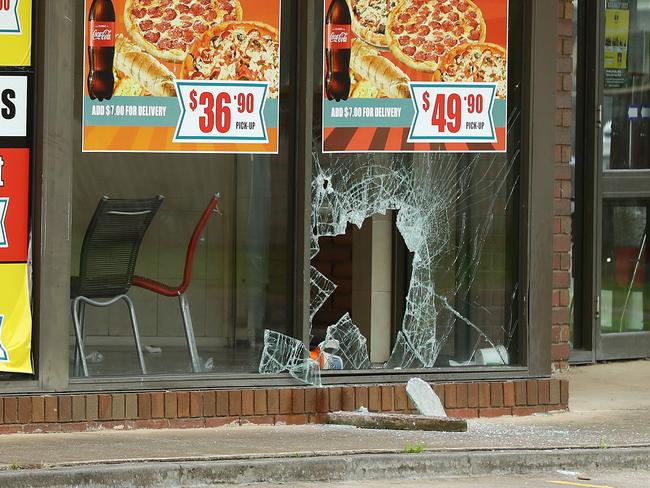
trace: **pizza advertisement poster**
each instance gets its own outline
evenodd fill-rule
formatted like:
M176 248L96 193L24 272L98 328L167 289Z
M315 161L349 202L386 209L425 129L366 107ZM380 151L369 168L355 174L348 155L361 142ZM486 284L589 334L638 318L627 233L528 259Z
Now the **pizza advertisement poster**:
M365 152L506 152L508 0L324 0L324 25L322 150L326 153ZM349 49L349 91L333 73L345 56L345 48ZM350 27L338 25L345 22L345 6L349 15ZM348 31L351 39L342 42Z
M280 22L280 0L93 0L85 0L83 131L83 152L186 152L209 153L278 153Z

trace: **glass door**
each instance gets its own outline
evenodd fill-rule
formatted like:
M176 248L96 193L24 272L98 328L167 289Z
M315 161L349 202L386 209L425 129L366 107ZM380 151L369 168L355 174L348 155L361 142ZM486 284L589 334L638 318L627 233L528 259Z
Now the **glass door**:
M596 261L596 276L599 293L596 298L596 360L650 357L650 267L648 261L648 223L650 216L650 0L602 0L604 28L600 37L602 46L599 82L600 104L598 108L601 130L599 188L597 202L597 224L601 231L595 236L599 245Z

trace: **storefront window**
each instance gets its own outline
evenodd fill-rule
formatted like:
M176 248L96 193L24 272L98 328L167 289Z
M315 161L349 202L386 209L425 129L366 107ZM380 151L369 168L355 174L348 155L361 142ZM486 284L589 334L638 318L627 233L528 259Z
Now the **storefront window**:
M179 153L97 152L75 152L73 171L71 277L73 299L84 259L96 261L85 265L88 269L102 259L105 273L118 260L115 247L108 242L106 251L84 248L84 236L89 235L94 213L103 195L113 199L143 199L162 195L163 200L145 232L137 255L133 282L144 279L149 286L130 286L127 291L137 318L144 368L147 374L199 373L248 373L257 371L266 328L294 335L292 295L293 283L293 234L295 99L290 95L295 89L295 2L282 0L279 97L279 154L253 154L241 150L239 154L201 154L199 144L191 145L192 152ZM71 319L70 336L70 370L72 375L140 375L143 371L135 341L129 309L123 300L108 306L95 307L88 302L78 314L82 323L87 369L85 373L74 346L75 336ZM112 132L113 144L121 147L129 141L152 141L158 135L153 128L119 127ZM186 259L192 235L211 197L219 193L218 211L210 213L194 249L191 273L187 268ZM82 73L84 56L80 32L76 52L77 72ZM168 292L184 280L184 274L190 285L186 291ZM82 26L87 22L80 7L77 25ZM244 16L265 15L265 8L256 13L249 9ZM119 16L123 1L112 2ZM183 68L172 63L171 68L177 76ZM76 99L78 114L82 111L80 97ZM74 147L81 148L82 142L76 137ZM134 80L122 79L116 71L121 84ZM97 301L111 298L100 294ZM189 328L193 337L185 337Z
M517 347L520 328L518 321L520 293L518 267L521 124L522 37L523 13L521 2L510 3L508 71L507 153L417 153L417 145L405 145L412 153L379 152L403 135L402 129L378 128L370 135L352 128L328 133L340 147L354 147L365 144L365 152L324 154L321 149L323 86L322 66L315 62L314 117L314 152L312 168L311 251L311 340L308 351L301 341L269 332L261 367L262 372L287 371L304 382L319 385L321 370L333 369L394 371L409 368L458 367L482 365L499 366L521 364ZM316 7L315 26L323 26L323 3ZM323 45L317 41L314 52L315 59L321 58ZM365 80L364 97L381 96L374 93ZM377 56L379 52L366 45L364 55ZM356 63L354 40L352 50L352 66Z

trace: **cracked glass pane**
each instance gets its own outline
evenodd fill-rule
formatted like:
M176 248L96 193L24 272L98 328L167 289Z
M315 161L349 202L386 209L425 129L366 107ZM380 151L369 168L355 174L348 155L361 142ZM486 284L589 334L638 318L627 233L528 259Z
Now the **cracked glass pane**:
M309 352L303 342L272 330L266 330L264 334L264 347L261 358L259 368L260 373L276 374L283 372L287 372L299 381L316 386L321 386L320 368L317 362L311 359Z
M523 210L520 202L521 86L523 59L521 26L516 22L511 24L509 47L507 153L362 153L322 154L321 147L322 84L314 86L311 234L309 344L298 356L300 362L326 370L340 363L344 370L389 370L480 365L497 366L520 364L523 359L518 356L520 290L519 281L519 221ZM277 366L289 371L296 366L296 357ZM390 137L390 131L376 131L374 138ZM522 18L518 4L511 13L512 18ZM317 58L322 55L321 46L313 46ZM321 79L319 67L315 66L315 80ZM272 344L266 344L265 351L273 355ZM320 26L322 19L318 18L314 25Z
M343 369L365 369L371 366L369 358L366 338L362 335L360 331L353 323L349 315L345 314L337 323L328 327L326 335L325 343L329 343L334 340L337 347L333 354L341 358L342 366Z

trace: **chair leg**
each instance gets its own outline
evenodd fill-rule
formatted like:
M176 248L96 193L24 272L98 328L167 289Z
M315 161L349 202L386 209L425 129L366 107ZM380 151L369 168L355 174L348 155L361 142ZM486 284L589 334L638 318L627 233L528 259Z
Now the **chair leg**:
M80 354L79 355L81 361L83 376L89 376L88 369L83 341L83 336L81 328L80 319L80 311L81 297L73 299L72 306L72 312L76 338L77 345L77 349L76 354Z
M194 334L189 305L185 294L180 294L179 299L181 313L184 325L186 338L191 360L193 372L201 372L202 369L199 360L195 337Z
M144 360L138 327L134 306L132 301L127 295L123 295L122 298L126 303L129 309L132 325L133 333L142 374L147 374L146 368Z

